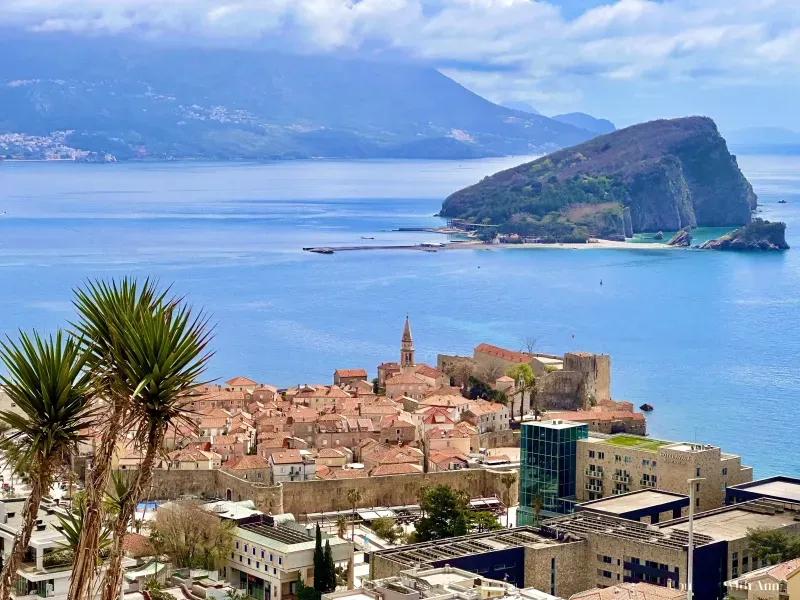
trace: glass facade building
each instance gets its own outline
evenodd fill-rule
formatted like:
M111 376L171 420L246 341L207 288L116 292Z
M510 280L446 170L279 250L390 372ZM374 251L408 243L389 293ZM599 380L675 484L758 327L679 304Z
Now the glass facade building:
M588 438L588 425L559 420L551 421L522 423L521 429L519 509L517 515L518 525L538 525L541 520L563 514L567 514L574 511L576 488L576 462L577 440Z

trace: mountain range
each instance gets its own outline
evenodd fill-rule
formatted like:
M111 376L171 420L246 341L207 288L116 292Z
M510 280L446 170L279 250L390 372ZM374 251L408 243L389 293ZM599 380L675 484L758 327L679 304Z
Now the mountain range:
M100 37L86 38L42 34L18 38L1 36L0 53L13 59L0 62L0 155L15 156L29 144L47 144L58 131L58 144L87 151L112 154L118 158L275 158L346 157L467 158L547 152L593 138L597 131L581 121L565 121L499 106L468 90L435 69L425 66L322 56L287 55L275 52L208 48L168 47ZM26 134L24 139L7 134Z

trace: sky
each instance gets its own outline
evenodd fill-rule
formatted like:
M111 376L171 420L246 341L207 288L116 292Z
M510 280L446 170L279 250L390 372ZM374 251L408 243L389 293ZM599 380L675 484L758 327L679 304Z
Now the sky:
M624 125L653 118L705 114L713 117L723 130L768 126L783 126L800 130L800 111L795 109L800 93L800 0L414 0L0 0L0 28L38 32L67 31L81 35L104 34L166 39L192 43L277 48L293 52L351 54L429 64L493 102L524 101L546 115L582 110Z

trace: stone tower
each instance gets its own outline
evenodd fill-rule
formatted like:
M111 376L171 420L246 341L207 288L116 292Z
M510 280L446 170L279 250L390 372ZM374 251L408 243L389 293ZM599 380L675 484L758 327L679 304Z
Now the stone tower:
M414 360L414 353L413 342L411 334L409 320L407 315L406 319L401 343L400 364L400 370L402 374L408 374L412 375L415 373L416 367Z

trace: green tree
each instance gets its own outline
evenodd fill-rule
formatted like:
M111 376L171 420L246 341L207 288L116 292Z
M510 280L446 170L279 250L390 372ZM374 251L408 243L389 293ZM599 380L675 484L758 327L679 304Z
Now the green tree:
M181 301L171 301L123 319L112 349L119 370L115 377L117 388L126 390L132 401L131 409L134 416L135 428L133 432L135 442L145 453L133 479L132 488L126 496L115 523L113 542L104 580L102 600L115 600L119 594L122 575L123 541L143 493L149 486L158 457L164 453L164 440L169 427L195 427L186 408L186 393L196 385L211 355L206 349L210 339L206 318L202 313L194 315L190 307Z
M506 489L506 523L508 524L509 515L509 511L511 503L511 499L510 492L512 487L517 481L518 477L518 473L515 471L510 471L505 473L501 476L500 480Z
M121 435L132 425L131 399L127 387L118 385L121 366L117 362L118 353L113 351L125 321L143 312L149 312L164 301L167 292L159 292L154 281L147 279L140 285L134 279L125 278L120 282L91 282L83 289L76 289L74 303L79 319L72 325L76 337L80 338L88 355L86 363L87 369L93 376L93 384L99 397L103 399L105 418L96 423L101 429L100 443L94 457L91 480L86 487L86 506L85 521L70 580L68 599L75 600L89 596L96 569L97 546L103 519L102 505L110 471L111 462Z
M45 339L34 333L32 338L21 332L18 344L10 340L1 344L0 357L9 375L0 377L7 394L17 407L19 412L0 411L0 418L14 431L1 440L5 455L14 459L13 469L31 474L31 489L22 511L22 525L14 538L10 554L0 574L0 599L7 600L24 552L28 547L42 497L49 492L57 470L68 464L70 457L84 437L81 432L96 414L91 407L93 392L90 375L85 370L86 356L74 338L59 331L55 335Z
M371 528L377 536L392 544L394 544L403 532L401 528L395 524L394 520L388 517L383 517L375 520L371 523Z
M494 514L488 511L478 511L476 512L468 513L467 518L468 525L470 529L479 532L491 531L501 529L503 528Z
M526 363L512 365L506 372L506 375L515 381L516 390L520 395L520 421L522 418L522 407L524 404L525 393L529 393L531 397L531 407L536 415L538 412L538 407L535 400L536 394L536 379L531 365ZM514 419L514 405L516 394L511 398L511 418Z
M166 554L177 568L203 568L211 570L219 569L233 548L233 532L236 524L231 521L221 520L194 502L182 502L163 506L156 512L156 518L150 522L150 542L157 554Z
M421 508L425 516L417 521L414 541L421 542L435 540L464 535L468 532L468 522L467 513L469 509L469 495L463 491L455 491L450 487L443 484L429 487L425 492L421 502Z
M329 541L326 539L324 553L324 558L326 582L326 593L335 591L337 583L336 567L333 559L332 552Z
M298 580L296 585L295 596L295 600L319 600L321 595L317 590L312 587L306 585L303 581L302 576L298 573Z
M347 530L347 518L343 515L338 515L336 522L337 534L341 539L345 539L346 534Z
M363 500L363 492L359 489L353 488L347 491L347 498L352 507L351 539L355 544L355 533L354 533L356 517L356 508Z
M321 593L327 592L328 578L326 571L326 567L324 554L324 550L322 544L322 536L319 524L316 524L316 541L313 556L314 578L313 585L314 589Z
M769 565L773 565L800 557L800 536L790 535L779 529L756 528L748 530L747 535L748 550L751 555L760 561L765 561Z

